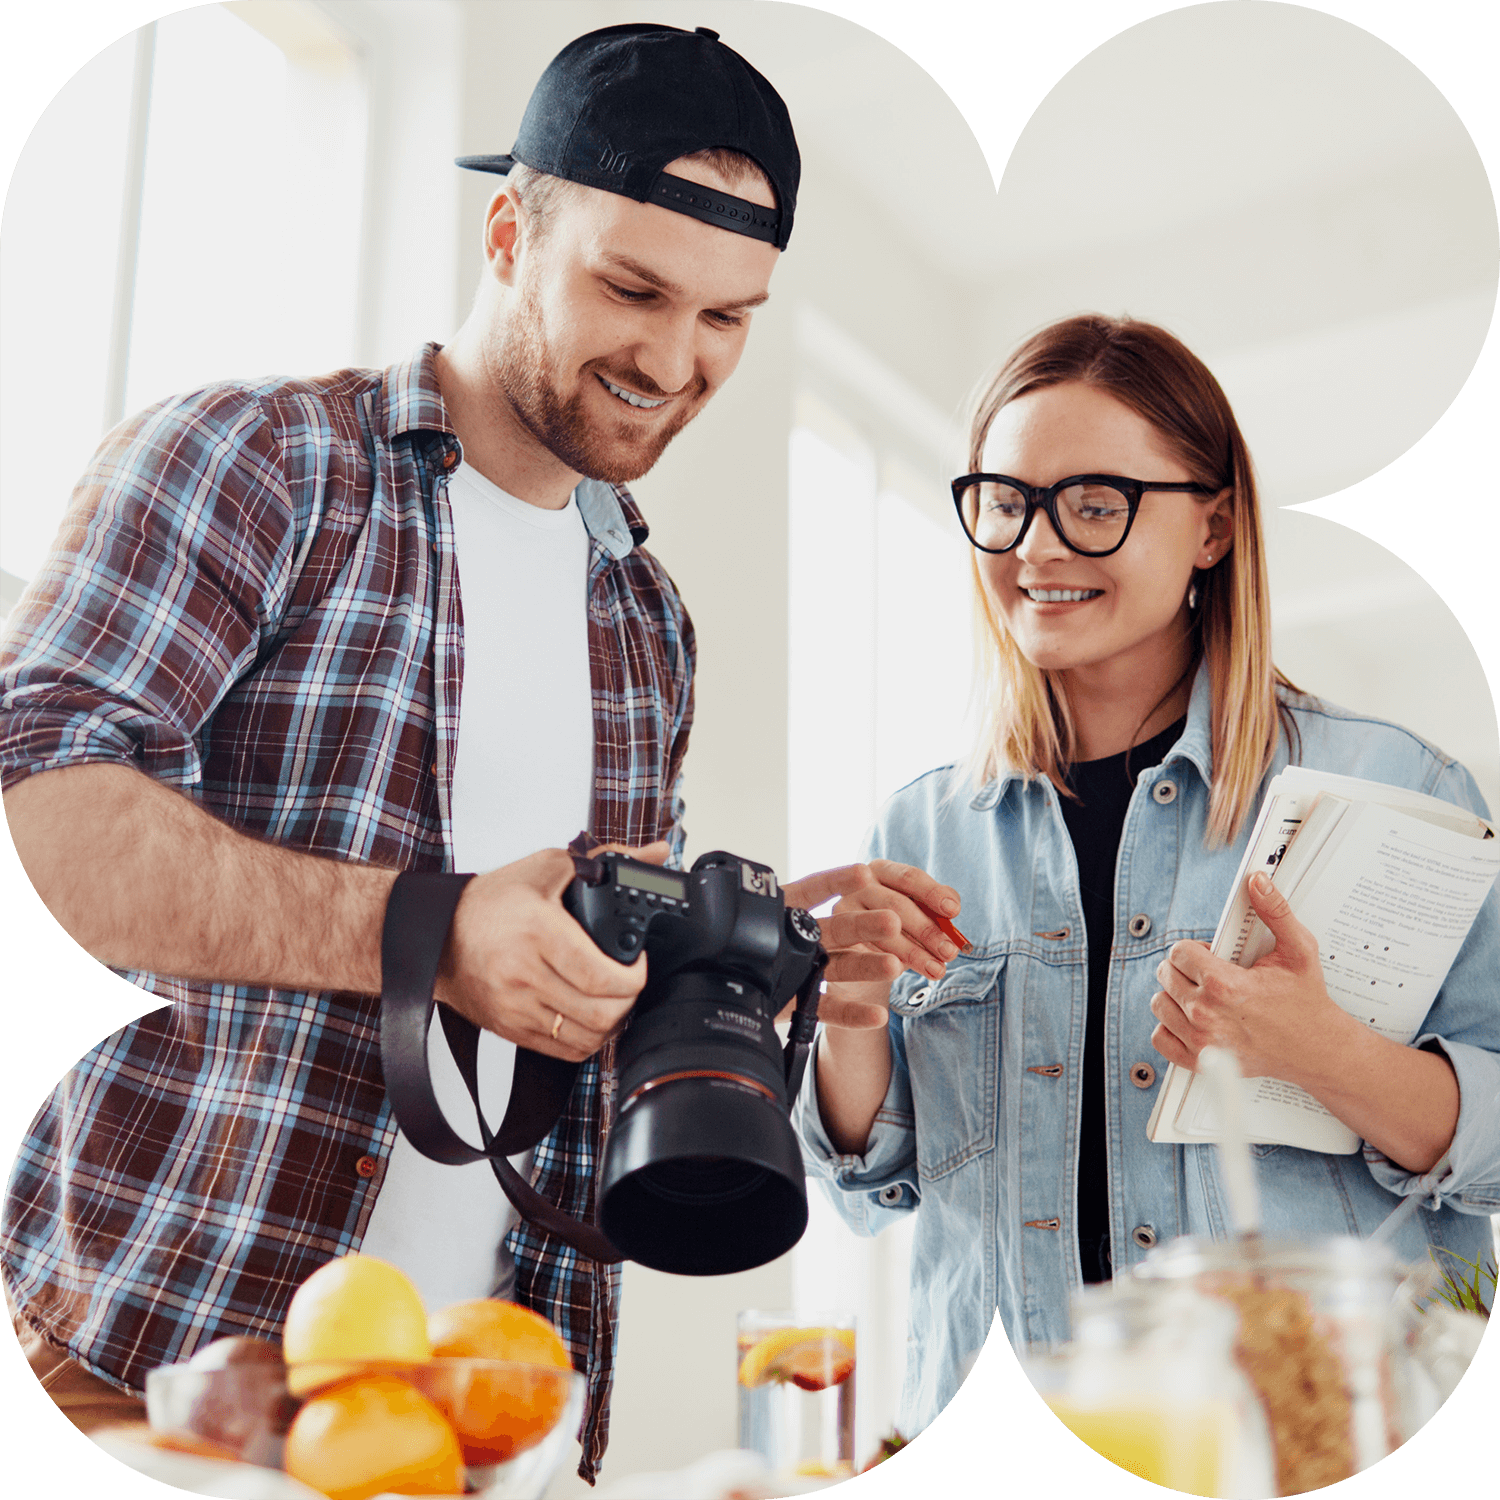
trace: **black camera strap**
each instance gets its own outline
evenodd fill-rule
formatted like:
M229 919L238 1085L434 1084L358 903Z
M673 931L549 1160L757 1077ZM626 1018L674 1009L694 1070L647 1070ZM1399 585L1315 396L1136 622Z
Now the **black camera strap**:
M506 1159L541 1142L566 1108L579 1065L517 1047L510 1097L499 1130L491 1132L480 1105L477 1066L479 1028L445 1004L439 1012L444 1034L474 1105L483 1148L468 1145L449 1125L432 1088L428 1055L428 1040L434 1006L433 991L443 948L456 906L471 875L408 871L397 875L388 900L382 934L381 1056L387 1094L399 1126L412 1145L430 1159L453 1166L487 1158L500 1185L521 1216L595 1261L614 1263L624 1258L598 1227L574 1218L543 1198Z
M796 1101L816 1032L821 983L830 956L819 943L813 967L797 993L796 1004L791 1017L790 1030L784 1053L787 1098L790 1104Z

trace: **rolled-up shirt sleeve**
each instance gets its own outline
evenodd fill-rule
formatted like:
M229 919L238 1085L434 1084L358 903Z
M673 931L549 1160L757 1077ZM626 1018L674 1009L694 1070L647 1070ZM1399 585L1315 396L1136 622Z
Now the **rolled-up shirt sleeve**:
M183 790L202 779L197 735L233 682L253 665L276 628L308 517L299 525L283 473L281 446L252 391L230 385L160 404L109 433L74 491L54 547L12 614L0 651L0 778L6 788L39 771L84 762L127 762Z
M1500 1214L1500 890L1492 887L1412 1045L1440 1052L1452 1066L1459 1085L1460 1106L1446 1171L1440 1175L1410 1173L1366 1143L1363 1156L1376 1181L1393 1193L1431 1195L1433 1208L1443 1203L1464 1213ZM1455 764L1435 791L1449 800L1486 816L1484 801L1468 772Z
M873 1235L916 1208L920 1200L914 1113L900 1017L893 1014L888 1031L892 1055L892 1071L886 1094L875 1116L863 1154L839 1153L823 1125L817 1090L816 1045L792 1116L808 1174L820 1180L836 1210L850 1227L860 1234Z

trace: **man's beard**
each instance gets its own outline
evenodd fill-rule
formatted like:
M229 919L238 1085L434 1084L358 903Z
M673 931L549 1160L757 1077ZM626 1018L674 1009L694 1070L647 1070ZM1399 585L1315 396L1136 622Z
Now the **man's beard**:
M508 321L496 354L496 377L517 418L541 445L574 472L591 479L620 484L638 479L653 467L668 444L697 413L707 398L707 383L700 373L685 393L667 393L635 367L613 372L599 360L582 369L579 388L565 399L554 380L554 362L543 332L541 308L530 285L522 288L512 317ZM674 394L681 404L675 414L647 433L636 429L627 417L616 423L589 417L584 410L585 382L597 380L596 370L624 388L654 399Z

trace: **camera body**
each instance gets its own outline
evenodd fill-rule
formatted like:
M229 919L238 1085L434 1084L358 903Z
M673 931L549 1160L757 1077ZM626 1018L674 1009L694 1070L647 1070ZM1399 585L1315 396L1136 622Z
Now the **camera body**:
M722 851L702 855L686 873L611 854L575 860L579 874L564 893L563 903L606 954L626 964L645 951L649 973L619 1046L619 1107L606 1149L600 1218L603 1230L625 1255L651 1267L683 1274L719 1274L764 1264L795 1244L807 1224L806 1194L800 1153L788 1119L815 1020L818 978L824 958L817 921L799 908L787 908L773 870ZM774 1017L796 995L799 1001L793 1036L783 1052Z

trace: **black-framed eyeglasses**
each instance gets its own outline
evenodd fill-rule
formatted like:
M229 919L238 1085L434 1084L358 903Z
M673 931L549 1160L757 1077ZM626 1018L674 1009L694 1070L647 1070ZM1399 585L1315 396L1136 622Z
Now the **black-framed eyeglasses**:
M1171 491L1210 495L1217 491L1200 483L1141 481L1116 475L1086 474L1071 476L1049 486L1032 486L1005 475L978 473L957 477L951 486L960 522L970 542L981 551L998 555L1014 549L1026 535L1039 508L1046 513L1056 534L1071 550L1084 556L1103 557L1119 550L1128 536L1143 494L1149 491Z

